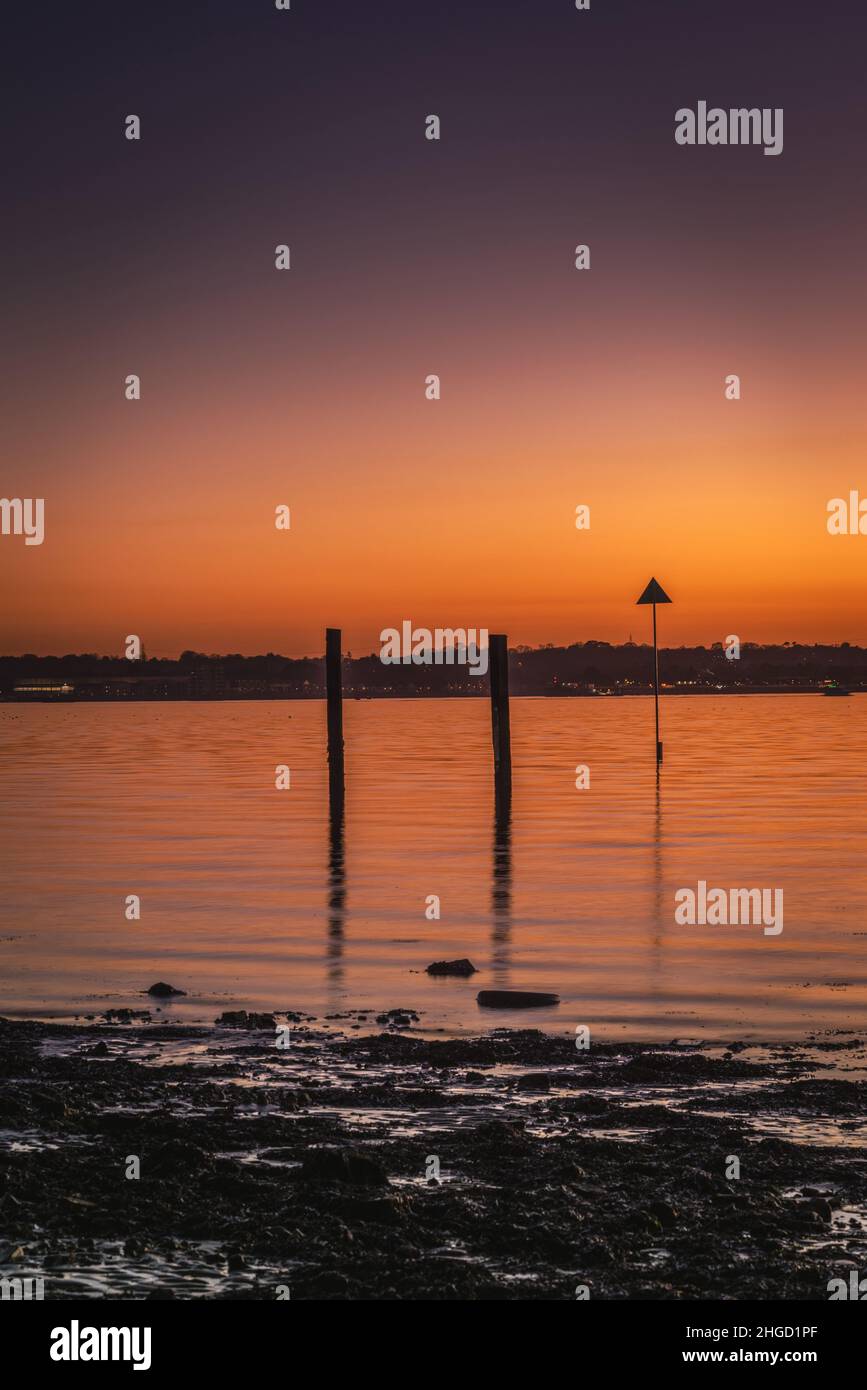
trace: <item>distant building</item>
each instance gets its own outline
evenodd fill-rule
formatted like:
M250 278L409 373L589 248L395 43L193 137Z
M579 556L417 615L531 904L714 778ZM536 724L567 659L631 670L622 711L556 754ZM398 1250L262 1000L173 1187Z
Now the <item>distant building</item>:
M68 699L74 696L75 690L74 686L64 681L47 679L29 679L16 684L13 690L15 698L21 700L49 700L53 701Z
M220 663L203 663L194 667L190 675L190 697L194 699L206 699L223 698L226 693L226 686L225 667Z

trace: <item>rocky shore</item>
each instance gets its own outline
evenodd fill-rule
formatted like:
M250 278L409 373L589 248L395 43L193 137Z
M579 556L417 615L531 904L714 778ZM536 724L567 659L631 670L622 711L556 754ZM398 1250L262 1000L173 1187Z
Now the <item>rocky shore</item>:
M855 1269L867 1274L867 1047L857 1036L841 1035L795 1046L599 1044L579 1053L573 1041L526 1029L437 1042L418 1035L408 1010L318 1020L292 1015L226 1015L212 1028L174 1026L122 1010L86 1026L0 1020L0 1277L42 1276L46 1298L403 1299L828 1299L828 1281Z

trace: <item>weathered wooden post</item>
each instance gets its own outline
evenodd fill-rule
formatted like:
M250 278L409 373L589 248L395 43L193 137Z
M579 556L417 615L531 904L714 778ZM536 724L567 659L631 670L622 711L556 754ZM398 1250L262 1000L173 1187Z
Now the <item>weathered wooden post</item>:
M491 634L489 638L489 658L491 705L495 776L495 790L497 802L506 803L511 795L511 762L507 635Z
M329 791L332 810L342 809L344 794L344 757L341 654L341 629L326 628L326 677Z

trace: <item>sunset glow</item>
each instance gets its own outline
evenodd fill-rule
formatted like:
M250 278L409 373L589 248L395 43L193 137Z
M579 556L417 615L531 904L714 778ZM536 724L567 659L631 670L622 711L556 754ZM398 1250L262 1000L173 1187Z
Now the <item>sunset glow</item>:
M145 41L116 18L100 90L76 80L77 140L60 142L25 89L17 94L39 150L18 172L32 194L16 250L10 316L18 351L6 378L4 494L46 497L46 543L37 549L5 536L0 549L3 585L17 596L2 618L3 652L119 651L125 634L140 631L151 655L201 650L321 653L325 624L339 623L353 652L374 650L381 627L403 620L483 625L521 643L622 640L639 624L631 602L648 573L660 573L676 602L665 618L664 641L709 643L736 629L746 641L867 641L867 539L828 536L827 501L866 484L863 410L864 196L848 197L845 223L826 210L847 174L816 138L802 94L798 43L810 45L806 24L776 56L773 105L787 107L785 152L773 160L756 150L679 148L673 137L683 38L656 45L653 16L638 9L615 118L600 80L619 47L616 20L602 8L590 52L568 13L534 16L547 65L521 49L518 14L498 19L504 62L487 62L488 26L472 17L459 55L407 13L384 46L381 15L357 14L332 65L327 27L298 14L289 37L253 44L258 20L229 13L197 40L204 60L148 97L146 139L133 148L104 119L107 83L128 110L129 66L168 37L157 22ZM749 55L704 41L703 88L750 93ZM427 146L418 129L445 62L449 94L441 142ZM846 65L822 91L825 124L846 119ZM47 41L45 61L64 82L62 25ZM226 66L256 98L225 108ZM407 56L406 80L395 84L390 65L396 43ZM274 270L274 246L292 246L292 270ZM274 507L291 506L291 532L274 530ZM592 246L591 270L574 269L574 246ZM141 376L141 401L123 398L127 373ZM576 505L591 507L591 530L574 530ZM234 26L243 24L252 53L233 51ZM442 399L425 400L427 374L440 375ZM741 400L724 398L727 374L740 375ZM311 63L323 80L293 96ZM485 62L485 101L479 101L472 74Z

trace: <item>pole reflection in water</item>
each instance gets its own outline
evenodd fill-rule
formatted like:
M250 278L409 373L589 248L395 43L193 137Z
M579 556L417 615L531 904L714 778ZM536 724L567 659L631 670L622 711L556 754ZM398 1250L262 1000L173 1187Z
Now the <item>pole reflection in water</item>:
M338 801L331 800L329 815L328 904L328 939L327 944L328 978L334 982L341 982L343 977L343 959L346 905L345 839L344 834L344 803L341 797Z
M506 794L496 796L495 806L492 874L492 907L493 919L492 942L492 968L494 976L501 985L507 982L511 968L512 894L512 853L511 796Z

